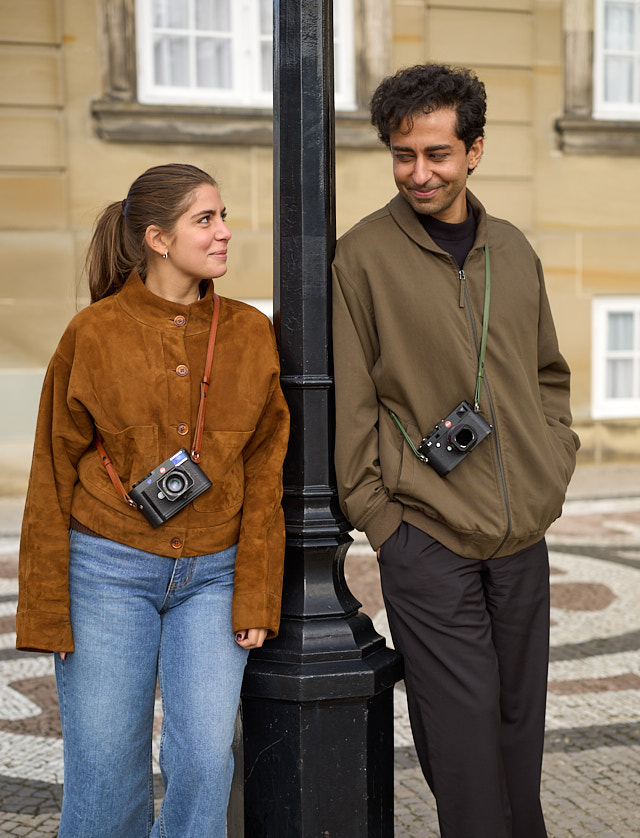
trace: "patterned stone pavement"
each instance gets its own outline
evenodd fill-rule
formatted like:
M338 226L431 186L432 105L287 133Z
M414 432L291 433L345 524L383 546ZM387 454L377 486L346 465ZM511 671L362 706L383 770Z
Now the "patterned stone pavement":
M582 468L577 472L563 516L549 532L552 574L552 623L546 749L543 776L543 799L550 838L639 838L640 827L640 468ZM51 656L15 652L14 617L17 591L16 568L21 499L0 498L0 836L55 837L59 820L62 774L62 747ZM431 838L439 835L433 801L420 772L410 736L403 688L396 687L395 764L396 838ZM345 569L350 586L381 633L388 634L373 554L359 538L349 552Z

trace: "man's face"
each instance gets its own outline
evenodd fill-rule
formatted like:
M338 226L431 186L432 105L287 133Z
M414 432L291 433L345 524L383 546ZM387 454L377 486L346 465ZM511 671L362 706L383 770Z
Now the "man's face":
M456 111L448 108L426 113L418 113L413 116L413 126L408 133L406 119L390 136L390 147L393 159L394 177L399 190L417 213L429 215L447 223L460 223L466 220L466 182L469 169L475 169L481 157L483 148L483 137L476 138L468 152L456 133Z

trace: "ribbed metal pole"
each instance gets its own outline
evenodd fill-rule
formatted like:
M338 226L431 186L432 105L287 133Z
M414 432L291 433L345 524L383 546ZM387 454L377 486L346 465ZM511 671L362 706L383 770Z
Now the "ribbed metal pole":
M337 500L333 462L334 412L330 321L330 267L335 244L333 60L332 0L275 0L274 5L274 309L281 354L282 383L292 417L291 440L284 473L287 538L282 624L279 637L250 656L243 689L244 769L244 835L248 838L380 838L393 835L393 685L401 676L401 658L387 647L347 587L342 568L351 539Z

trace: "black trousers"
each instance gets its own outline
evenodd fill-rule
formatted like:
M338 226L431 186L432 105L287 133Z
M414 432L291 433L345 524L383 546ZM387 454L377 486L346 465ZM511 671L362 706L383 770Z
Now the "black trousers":
M544 540L509 557L479 561L460 557L415 527L404 522L381 548L379 560L383 594L394 644L405 660L405 680L411 725L423 773L436 799L442 838L544 838L546 833L540 800L540 788L549 647L549 561Z

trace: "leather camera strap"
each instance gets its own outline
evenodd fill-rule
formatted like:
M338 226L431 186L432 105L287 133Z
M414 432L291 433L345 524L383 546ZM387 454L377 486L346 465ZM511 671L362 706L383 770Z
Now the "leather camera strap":
M214 293L214 309L211 326L207 353L203 377L200 388L200 399L193 447L191 453L191 459L194 463L198 463L200 459L200 449L203 435L207 393L210 381L210 377L219 317L220 301L218 296Z
M194 444L190 456L193 463L198 463L200 459L200 450L204 428L207 392L210 382L210 377L219 318L220 302L218 295L214 293L214 308L210 330L205 366L200 388L200 400L194 438ZM111 462L99 433L96 430L94 442L112 482L118 494L130 507L137 509L137 505L126 491Z

